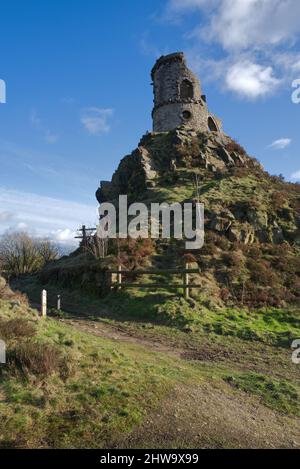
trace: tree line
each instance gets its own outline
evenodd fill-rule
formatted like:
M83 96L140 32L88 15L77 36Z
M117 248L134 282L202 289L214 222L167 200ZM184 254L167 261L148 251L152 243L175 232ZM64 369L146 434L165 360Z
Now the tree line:
M49 240L45 239L34 238L25 232L15 232L3 235L0 239L0 270L5 271L6 276L13 277L24 274L36 272L40 269L47 263L57 259L60 257L59 248Z

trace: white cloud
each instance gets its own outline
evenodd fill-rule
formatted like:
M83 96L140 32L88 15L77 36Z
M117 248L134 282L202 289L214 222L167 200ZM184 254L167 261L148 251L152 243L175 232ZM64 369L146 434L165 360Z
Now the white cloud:
M13 217L13 213L6 211L2 211L4 212L0 212L0 223L3 223L8 221L12 219Z
M146 31L141 39L139 45L141 51L143 55L158 58L163 55L166 55L171 52L168 46L165 47L161 49L156 46L153 41L149 39L149 33Z
M82 111L81 122L87 131L92 135L98 135L109 132L111 128L110 119L112 117L114 110L109 108L106 109L94 107L90 107Z
M203 39L219 42L225 50L243 50L251 47L262 47L266 45L274 45L284 42L293 40L299 35L300 29L299 17L300 15L300 2L296 0L186 0L170 0L169 5L169 11L177 13L198 9L202 12L213 9L205 25L198 27L197 31L199 36Z
M57 142L59 138L57 134L52 133L48 130L47 130L44 137L46 142L50 144L53 144Z
M295 172L291 175L291 179L293 180L300 181L300 170Z
M289 138L283 138L276 140L269 145L269 147L274 149L276 150L280 150L284 149L289 146L292 142L293 141Z
M25 230L36 236L47 237L61 243L78 244L73 235L78 228L83 224L94 224L97 219L97 206L82 204L65 200L57 199L19 191L9 190L0 186L0 235L7 231L21 230Z
M281 83L290 81L294 74L300 70L300 56L297 46L297 41L300 37L300 0L169 0L168 7L168 19L173 14L177 18L186 14L193 14L197 20L195 12L199 11L198 25L193 31L189 31L185 36L194 41L190 48L197 64L197 53L201 60L204 51L206 58L210 50L206 45L216 43L222 48L216 61L213 57L208 57L207 61L215 79L219 80L225 76L227 81L227 87L241 96L253 99L267 95L273 92Z
M57 230L51 232L49 237L55 241L56 241L61 244L72 244L76 243L76 245L78 241L75 240L76 232L67 228L65 229Z
M30 231L30 227L25 223L24 222L20 222L15 225L15 230L18 231Z
M67 104L70 105L75 103L75 99L72 97L67 96L62 98L61 97L61 101L63 104Z
M41 118L37 115L36 111L33 110L31 113L30 118L31 125L38 131L42 133L43 135L44 140L49 144L53 144L57 142L59 138L60 137L45 126Z
M189 12L197 10L210 10L214 8L219 5L220 1L221 0L169 0L166 13L167 17L171 18L179 14L189 13Z
M281 82L276 78L274 76L272 67L264 67L255 63L246 61L244 62L239 62L233 65L228 69L226 77L226 84L229 89L236 92L238 94L252 99L272 93L279 84Z
M219 9L212 19L210 31L210 37L218 39L224 48L228 50L235 49L240 50L255 47L263 47L267 45L274 45L293 39L296 34L300 32L299 23L300 5L298 0L223 0L219 2Z

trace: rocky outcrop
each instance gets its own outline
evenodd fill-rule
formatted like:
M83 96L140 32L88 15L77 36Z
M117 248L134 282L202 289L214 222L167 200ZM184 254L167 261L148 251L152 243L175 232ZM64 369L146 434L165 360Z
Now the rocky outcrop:
M147 189L147 187L151 186L157 175L155 168L154 162L147 148L143 146L139 146L132 154L123 158L117 170L114 174L111 182L105 181L101 181L100 186L96 193L96 197L99 203L116 200L119 194L126 194L137 197Z
M116 200L119 194L125 194L137 199L143 192L159 183L159 178L169 173L175 173L178 168L202 168L213 173L220 171L224 172L233 167L254 167L258 164L252 158L233 150L227 150L227 148L234 148L234 143L231 138L222 133L208 132L200 132L182 127L167 133L147 133L141 140L137 149L122 159L110 182L101 180L100 186L96 193L97 200L101 203L105 201Z
M231 242L240 242L244 244L251 244L255 242L280 244L285 241L299 242L299 218L287 202L282 204L277 211L273 211L272 202L268 194L276 187L277 181L271 178L256 159L250 157L242 147L224 133L208 132L199 132L182 126L170 132L159 133L151 132L143 136L136 150L122 159L110 182L103 181L96 195L99 202L110 201L116 203L120 194L127 194L129 202L136 201L151 200L159 201L160 191L166 192L170 189L170 196L177 192L184 191L185 185L195 184L195 175L197 175L207 214L206 228L227 237ZM275 197L275 201L280 199L281 195ZM193 196L197 196L196 187Z

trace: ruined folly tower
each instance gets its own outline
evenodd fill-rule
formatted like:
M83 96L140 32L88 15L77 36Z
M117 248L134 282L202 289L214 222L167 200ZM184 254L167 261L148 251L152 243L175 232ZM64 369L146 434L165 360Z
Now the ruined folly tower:
M209 113L206 102L206 96L202 94L200 83L198 79L187 66L183 52L179 52L160 57L155 64L151 73L154 90L154 108L152 113L153 121L153 132L166 132L183 125L189 128L200 131L213 131L217 132L221 131L221 122L214 116Z

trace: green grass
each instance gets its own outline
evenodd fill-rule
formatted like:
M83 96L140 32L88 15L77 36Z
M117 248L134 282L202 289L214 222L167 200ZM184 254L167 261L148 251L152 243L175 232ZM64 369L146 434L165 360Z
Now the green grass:
M223 204L228 203L233 203L236 201L240 202L252 200L254 196L256 201L262 208L265 207L268 202L266 199L266 195L265 188L260 186L263 184L254 176L250 175L246 177L231 177L218 180L210 181L202 185L201 190L201 196L207 203L209 205L215 201L219 201Z
M165 395L175 382L186 382L201 378L190 364L146 351L142 348L134 345L118 343L78 331L71 327L51 319L37 321L37 334L34 340L44 344L49 344L59 349L61 353L66 355L72 364L73 373L65 379L56 373L43 377L30 374L23 377L4 369L0 381L0 391L2 398L0 402L0 446L29 447L104 447L120 435L128 432L139 423L148 411L154 408L159 400Z
M282 413L300 417L300 388L284 380L277 380L270 377L255 373L245 373L243 374L237 374L226 376L225 379L229 384L238 389L245 391L245 392L259 396L261 400L265 405Z
M208 332L212 332L219 335L234 336L249 341L257 341L269 344L285 347L289 347L293 339L299 336L300 318L299 311L291 310L284 310L273 308L269 308L252 311L226 308L214 313L206 310L198 323L202 330Z
M114 319L124 320L151 321L157 324L164 324L194 334L214 334L222 336L232 336L248 341L256 341L272 345L276 345L284 347L290 347L291 342L299 336L300 322L300 312L295 310L268 308L251 311L246 309L216 308L212 311L207 300L202 301L186 300L163 291L152 294L142 291L132 290L134 291L124 291L107 297L104 303L110 310Z
M62 356L67 358L71 372L64 375L54 371L46 375L35 374L29 371L25 374L13 372L4 368L0 380L0 447L51 448L105 448L115 444L143 421L146 416L160 407L162 401L177 386L197 386L205 383L229 393L224 380L232 385L232 392L245 391L259 396L263 404L279 412L293 416L299 416L299 388L293 373L286 373L287 379L278 377L276 373L279 367L286 367L285 357L274 348L264 352L265 345L247 356L241 340L233 337L246 323L250 325L249 313L242 312L236 317L233 311L212 312L205 308L195 309L195 304L162 292L150 299L147 293L137 297L135 292L113 295L114 303L109 298L110 307L115 310L115 319L108 318L101 321L122 325L135 333L142 331L165 345L172 343L185 348L189 345L194 350L199 346L211 352L227 343L227 347L237 340L235 352L241 366L261 358L261 354L265 353L268 359L275 360L269 366L276 377L256 373L242 372L236 362L214 360L205 362L197 359L183 359L173 355L155 352L135 344L107 339L82 331L55 319L40 319L35 312L21 305L7 301L0 301L0 319L22 318L34 323L36 331L35 337L21 338L21 342L33 341L55 348ZM266 331L269 326L280 332L282 328L297 327L297 318L292 316L289 325L288 318L283 312L275 311L276 321L270 321L270 312L253 313L253 329ZM223 335L225 330L220 330L218 324L226 325L231 335ZM141 308L149 314L136 321L141 313ZM248 336L247 343L253 344L253 337ZM8 342L8 349L15 346L15 342ZM259 371L264 368L262 361ZM132 319L128 321L128 311ZM215 338L222 338L222 343Z
M224 308L216 307L211 300L194 290L198 296L187 301L182 296L182 291L167 290L162 288L152 293L147 290L135 289L123 290L119 292L113 292L102 300L94 296L62 289L49 285L47 288L50 307L55 305L57 292L61 294L63 307L66 311L98 317L108 318L122 322L131 321L138 323L151 323L155 325L166 325L175 330L187 331L193 335L213 334L225 337L235 337L247 341L252 341L289 348L292 341L299 337L300 323L300 310L295 308L263 308L251 310L244 308ZM31 277L23 281L22 290L27 292L31 298L38 302L42 286ZM143 282L147 281L147 277L143 275ZM153 275L149 281L155 282Z

